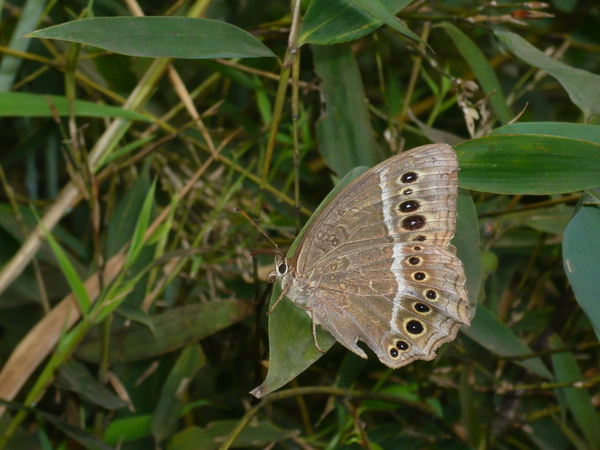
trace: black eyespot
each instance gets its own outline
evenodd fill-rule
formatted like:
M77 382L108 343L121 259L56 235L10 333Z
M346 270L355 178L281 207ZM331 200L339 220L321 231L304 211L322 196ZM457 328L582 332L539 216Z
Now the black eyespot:
M285 262L278 265L278 269L279 273L283 275L284 274L287 272L287 264Z
M412 231L418 230L422 228L426 225L426 218L421 215L410 216L405 218L402 222L402 227L407 230Z
M437 297L437 293L433 290L427 290L426 292L426 296L428 299L435 300Z
M416 257L417 256L413 256L408 259L409 264L414 265L418 265L420 262L420 258Z
M403 192L404 195L411 195L413 192L413 190L409 188L407 190L406 188Z
M413 274L413 278L417 281L422 281L426 278L426 274L423 272L417 272Z
M422 323L416 320L410 320L406 325L406 331L412 334L416 335L421 334L424 330Z
M409 346L407 342L399 340L396 342L396 346L399 350L404 351L408 350Z
M392 348L391 350L390 348L390 356L393 358L397 358L399 354L398 350L396 348Z
M417 312L424 313L426 313L430 311L430 307L425 304L421 303L415 303L414 308Z
M426 236L420 235L418 236L417 236L412 240L418 242L422 242L426 241Z
M412 183L418 180L418 174L415 172L407 172L402 175L401 178L402 183Z
M419 202L415 200L408 200L408 201L401 202L399 206L399 210L403 213L407 213L416 211L420 206Z
M414 249L412 250L417 252L422 250L422 247L420 246L415 246L412 248Z

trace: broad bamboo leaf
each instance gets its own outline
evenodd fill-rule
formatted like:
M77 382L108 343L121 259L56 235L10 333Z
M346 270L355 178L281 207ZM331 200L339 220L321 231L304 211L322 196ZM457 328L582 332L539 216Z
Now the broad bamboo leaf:
M469 328L463 328L464 333L480 345L497 355L502 356L516 356L530 354L534 352L516 336L510 328L498 320L492 311L483 305L479 305L476 315ZM515 360L515 363L524 367L542 377L552 379L553 377L539 357L535 357L523 360Z
M331 46L312 46L316 71L323 81L322 88L324 99L324 105L323 112L317 124L317 136L319 144L319 148L329 167L341 178L356 167L363 166L371 167L380 161L367 107L366 98L361 77L356 59L348 44L340 44ZM341 72L344 76L340 77Z
M600 145L600 125L594 125L560 122L517 122L497 128L491 131L489 135L516 135L521 134L554 136L579 140L589 141Z
M195 59L273 57L274 53L251 34L233 25L221 21L201 18L173 17L100 17L72 21L33 32L24 37L56 39L91 45L118 53L138 57Z
M594 326L597 335L600 340L600 303L598 295L600 291L600 205L583 205L573 217L565 229L563 244L563 261L564 267L578 302Z
M303 21L299 39L300 44L308 43L322 45L326 45L347 42L360 38L380 27L384 23L406 36L421 42L420 37L411 31L393 15L412 2L411 0L313 0L306 13Z
M541 135L494 135L471 140L457 145L456 149L460 166L459 183L461 187L478 191L505 194L542 195L558 194L593 188L600 185L600 145L589 141Z
M153 419L152 428L153 435L157 442L161 442L176 431L176 426L182 413L185 402L182 395L185 390L182 391L182 386L187 386L197 373L206 363L206 358L202 349L196 342L183 349L176 361L162 387Z
M231 420L232 421L224 421L212 422L204 429L194 426L185 429L174 436L170 441L167 450L216 450L220 448L223 442L236 427L239 422ZM284 430L277 427L270 422L252 422L244 428L234 442L232 448L267 448L273 445L273 443L290 438L299 434L298 430Z
M0 92L0 117L51 117L55 114L62 117L66 117L70 115L70 108L67 98L63 96L37 94L18 92ZM75 116L88 117L102 117L121 118L144 121L150 121L147 117L139 113L119 107L100 104L76 99L73 103L73 109Z
M108 357L110 364L123 363L140 360L168 353L181 348L231 326L249 315L254 310L247 302L235 300L216 300L205 303L188 305L172 309L164 313L151 317L153 325L152 330L145 326L138 323L115 328L111 332L111 344ZM100 343L102 339L101 330L95 327L85 338L76 353L83 360L99 364L102 359Z
M600 76L584 70L571 67L557 60L550 57L543 52L539 50L517 34L510 32L497 30L495 33L502 42L520 59L524 62L534 67L544 70L559 81L568 93L573 103L581 109L588 120L593 116L600 113Z

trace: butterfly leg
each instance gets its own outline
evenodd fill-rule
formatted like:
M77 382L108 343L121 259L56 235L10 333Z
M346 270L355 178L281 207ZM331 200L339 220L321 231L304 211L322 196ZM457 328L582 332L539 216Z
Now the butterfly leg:
M274 304L271 306L267 312L267 315L270 315L278 304L282 299L285 295L289 289L290 286L288 284L282 291L281 293Z
M326 352L319 346L319 345L317 337L316 330L317 325L314 319L312 309L310 313L312 325L312 332L315 346L319 352L324 353Z

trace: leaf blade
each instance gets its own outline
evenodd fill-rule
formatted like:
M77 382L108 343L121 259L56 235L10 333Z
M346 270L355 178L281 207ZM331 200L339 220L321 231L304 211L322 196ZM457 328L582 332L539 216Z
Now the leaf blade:
M300 45L305 44L329 45L352 41L360 38L375 30L385 23L402 34L420 42L420 37L411 31L407 27L397 20L394 14L409 5L413 0L384 0L380 2L376 0L313 0L307 11L302 24L299 40Z
M544 195L565 193L597 187L600 183L600 145L587 141L543 135L500 135L483 137L458 144L456 148L461 170L459 180L460 186L472 190L502 194Z
M31 38L41 38L56 39L91 45L125 55L142 57L194 59L275 57L273 52L248 32L228 23L210 19L181 17L151 17L100 17L77 20L35 31L25 36Z
M600 255L600 240L597 233L600 228L600 208L596 205L585 206L585 204L573 217L565 229L563 243L563 264L568 278L576 297L577 301L592 323L599 339L600 339L600 304L598 300L598 292L600 292L600 264L598 264L598 255Z
M550 57L535 47L518 35L512 32L497 30L495 34L517 57L526 63L545 71L558 80L567 92L573 103L581 109L588 120L593 116L600 113L600 76L584 70L571 67L557 60Z

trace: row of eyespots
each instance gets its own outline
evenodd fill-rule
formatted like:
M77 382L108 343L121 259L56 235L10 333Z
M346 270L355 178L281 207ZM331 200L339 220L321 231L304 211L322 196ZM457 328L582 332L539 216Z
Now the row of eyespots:
M418 214L414 214L407 217L402 220L402 228L408 231L414 231L422 229L426 226L427 220L425 216ZM426 329L421 321L412 318L405 323L405 330L409 333L415 335L422 334ZM398 206L399 211L404 214L414 213L419 210L421 204L416 200L407 200L400 203ZM395 347L390 347L389 352L390 356L395 359L399 357L400 352L407 352L411 346L405 341L401 340L395 341ZM416 182L420 176L416 173L411 171L403 174L398 178L398 182L404 184L410 184ZM413 306L414 310L420 314L428 314L431 310L429 306L420 302L416 302ZM424 281L427 277L426 273L418 271L412 274L414 281ZM417 266L421 264L421 258L416 256L412 256L407 259L408 265ZM433 290L430 289L425 292L425 297L431 300L435 300L438 294ZM412 239L416 242L426 242L426 235L419 235ZM405 196L411 195L415 192L410 188L406 188L403 192ZM414 246L413 251L417 252L423 249L419 246Z
M419 335L426 331L424 324L419 320L415 319L406 320L404 327L407 332L414 335ZM395 359L399 357L401 352L403 353L408 351L410 346L406 341L402 340L395 341L395 347L390 347L389 352L390 356ZM428 314L431 312L431 308L424 303L416 302L412 305L415 312L422 315ZM413 255L408 257L405 261L412 266L417 266L421 265L422 261L421 257ZM411 275L415 281L424 281L427 277L427 273L418 270ZM424 291L424 296L429 300L436 300L438 296L437 292L431 288ZM418 246L414 246L412 250L418 252L422 250L422 247Z
M422 264L422 260L419 256L412 256L408 257L406 261L409 265L414 266L418 266ZM423 281L427 279L427 274L421 271L417 271L412 274L413 279L416 281ZM437 295L436 291L432 289L427 289L424 294L427 299L432 300L437 300ZM421 251L421 246L414 246L413 250Z
M425 216L416 214L407 217L402 220L402 228L408 231L414 231L419 230L425 227L427 222ZM404 214L415 213L421 206L418 200L407 200L400 203L398 207L399 211ZM399 184L410 184L415 182L419 179L419 175L415 172L411 171L412 172L407 172L401 175L398 179ZM407 188L402 193L407 196L414 193L413 189ZM425 241L425 236L419 236L419 241Z

